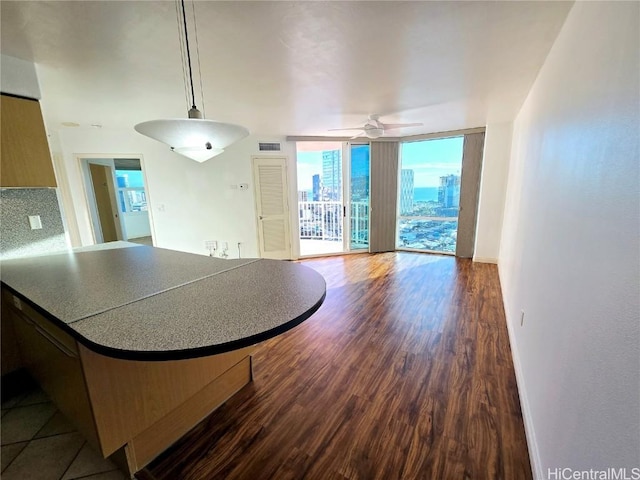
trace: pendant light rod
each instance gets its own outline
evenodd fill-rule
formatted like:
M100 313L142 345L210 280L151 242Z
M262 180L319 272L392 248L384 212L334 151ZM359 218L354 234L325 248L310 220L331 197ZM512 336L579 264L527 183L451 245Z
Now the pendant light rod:
M202 113L197 108L195 102L195 93L187 27L185 0L176 1L176 15L180 33L180 21L178 9L178 5L181 4L182 10L182 19L187 55L189 82L191 89L192 108L188 110L188 118L184 119L177 118L153 120L136 124L133 128L141 134L168 145L172 151L199 162L203 162L218 155L223 153L226 147L246 137L250 134L249 130L239 125L204 119ZM198 39L194 6L194 20L196 45L198 53ZM181 40L182 71L185 76L183 45ZM202 75L199 66L200 84L202 90ZM199 52L197 61L200 62ZM185 94L187 89L185 80Z
M186 48L188 65L192 100L192 108L196 110L195 98L195 94L194 90L192 68L191 61L189 44L187 28L186 13L185 8L185 4L184 0L181 0L185 37Z

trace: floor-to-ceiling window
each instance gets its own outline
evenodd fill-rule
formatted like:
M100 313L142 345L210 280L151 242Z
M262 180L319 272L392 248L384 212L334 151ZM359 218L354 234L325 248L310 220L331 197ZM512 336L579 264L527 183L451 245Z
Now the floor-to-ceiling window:
M455 253L457 236L464 136L401 143L401 164L398 193L398 222L396 245L398 249L403 249L449 253Z
M340 253L368 248L369 234L369 144L355 145L344 142L297 142L297 173L300 255L307 256Z

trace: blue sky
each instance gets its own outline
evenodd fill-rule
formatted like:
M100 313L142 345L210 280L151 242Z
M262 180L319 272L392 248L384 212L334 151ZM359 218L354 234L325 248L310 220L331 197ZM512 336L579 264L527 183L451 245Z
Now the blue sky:
M451 174L461 174L461 167L463 136L450 138L406 143L401 143L402 168L414 169L415 187L439 187L439 177ZM297 154L298 177L298 190L312 190L312 175L322 173L322 151L304 151Z
M312 179L313 175L322 173L322 154L321 150L316 152L298 152L297 159L298 191L308 191L312 190Z
M449 138L407 143L401 144L401 154L402 168L414 170L414 187L439 187L439 178L448 174L461 174L462 149L464 137Z
M144 187L144 182L143 178L142 171L128 170L122 171L124 170L116 170L116 176L125 175L128 177L128 181L129 187Z

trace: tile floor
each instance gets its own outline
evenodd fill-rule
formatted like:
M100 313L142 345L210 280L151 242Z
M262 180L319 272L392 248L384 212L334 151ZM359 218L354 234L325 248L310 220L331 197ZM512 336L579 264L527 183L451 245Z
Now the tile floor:
M55 407L41 390L37 389L16 396L1 403L0 434L1 447L0 454L2 480L124 480L128 478L110 461L104 459L90 447L84 439Z

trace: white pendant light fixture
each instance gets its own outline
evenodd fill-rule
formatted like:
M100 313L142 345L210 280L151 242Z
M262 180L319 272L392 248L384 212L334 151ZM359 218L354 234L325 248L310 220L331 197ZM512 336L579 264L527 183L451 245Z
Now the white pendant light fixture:
M144 122L134 126L135 130L140 133L170 146L171 150L198 162L203 162L223 152L226 147L249 135L249 131L245 128L236 124L225 123L204 119L202 113L196 107L190 51L189 46L185 8L184 0L181 0L182 14L183 21L192 105L188 112L188 118L176 119L163 119Z

